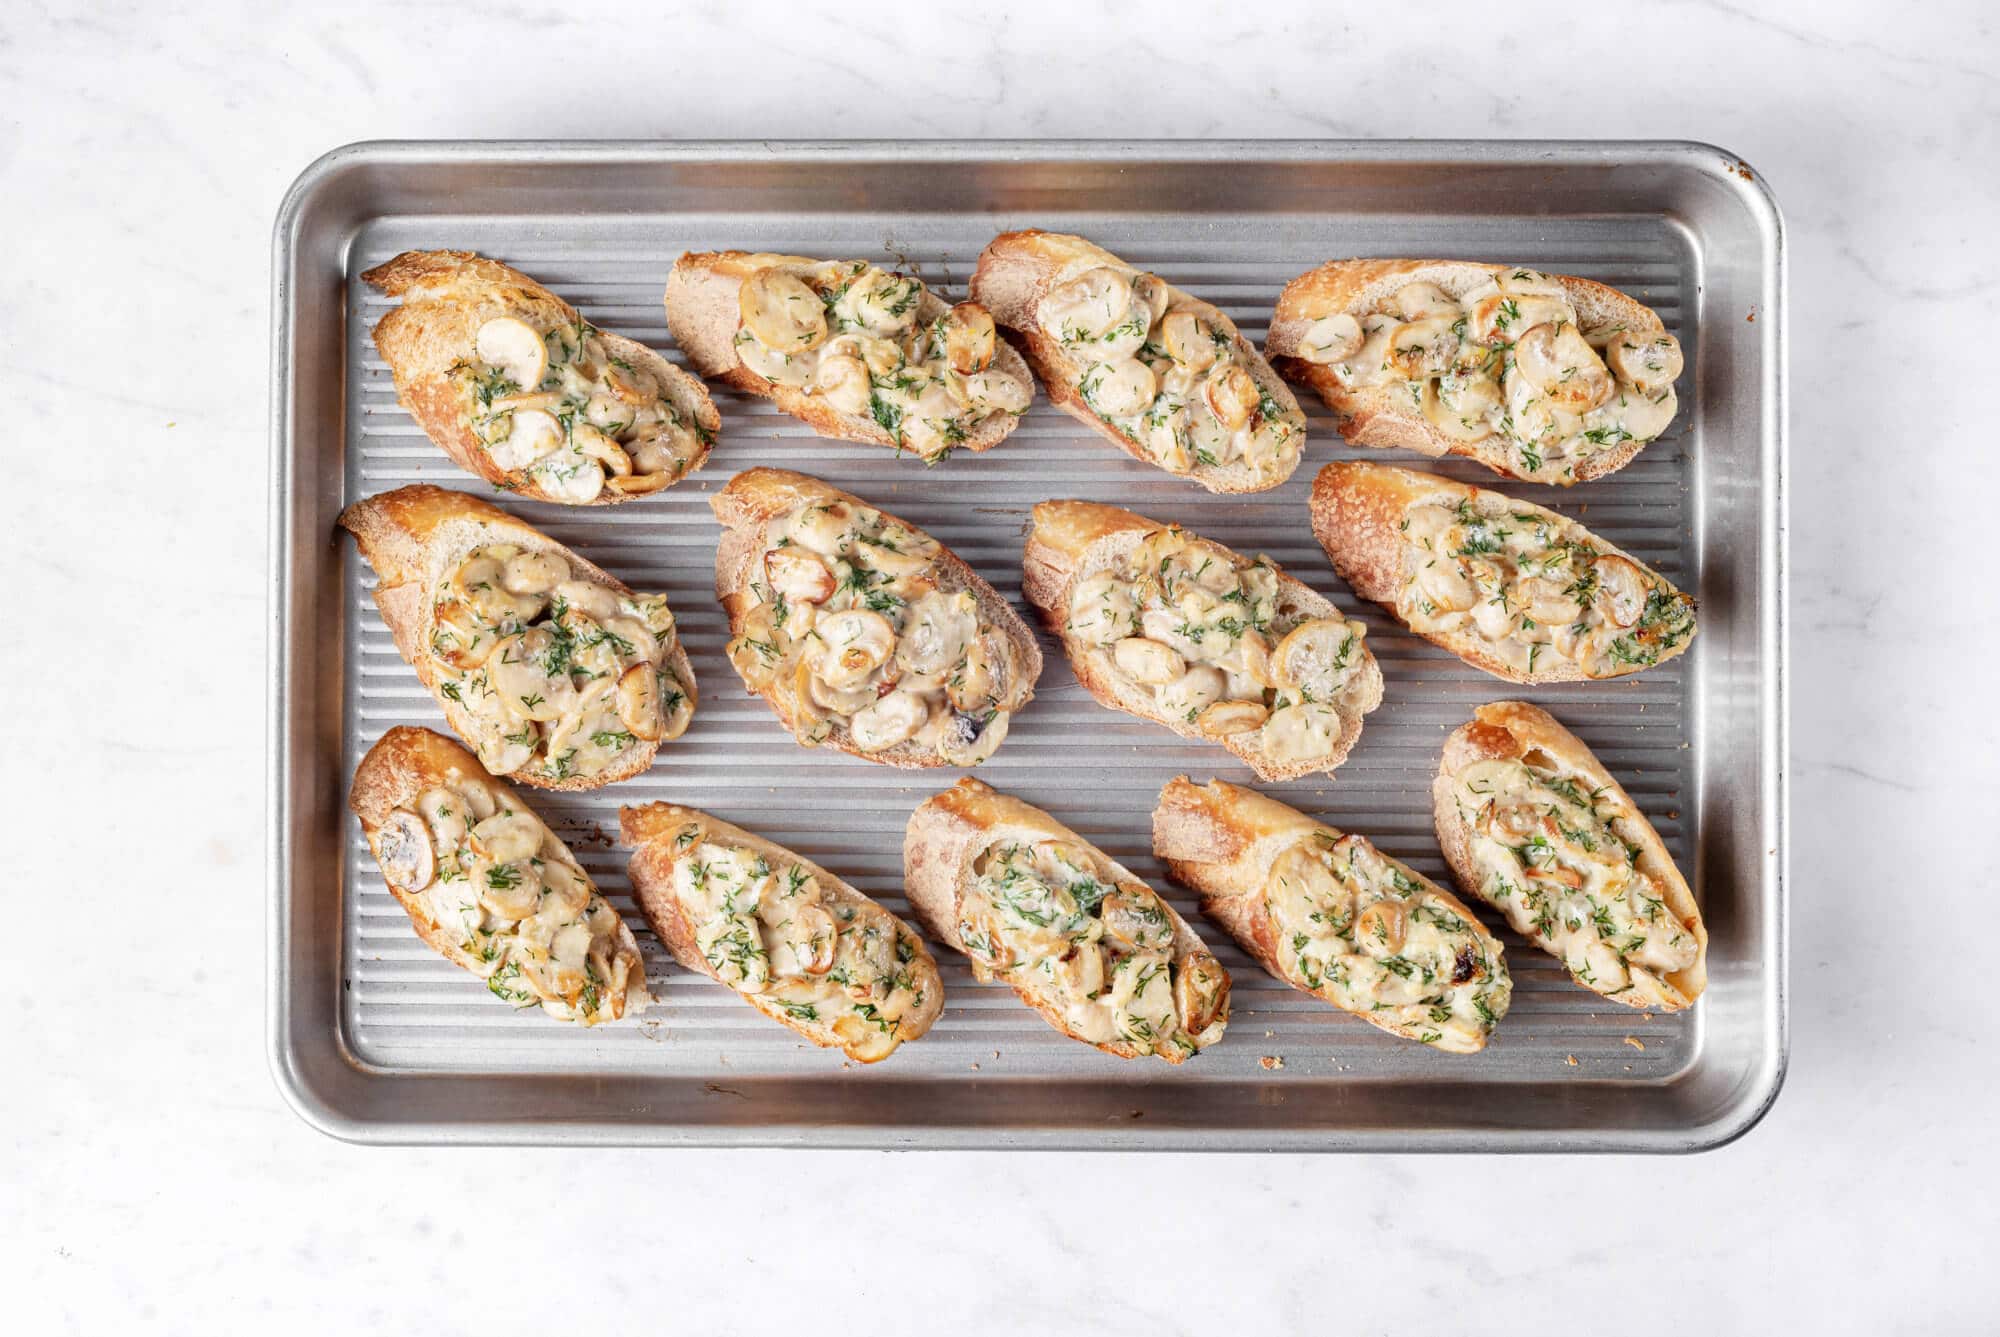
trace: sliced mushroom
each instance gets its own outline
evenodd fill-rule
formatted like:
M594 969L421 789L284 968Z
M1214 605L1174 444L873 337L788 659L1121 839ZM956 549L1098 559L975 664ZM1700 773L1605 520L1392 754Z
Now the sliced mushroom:
M946 720L938 742L939 756L949 764L966 767L976 766L990 757L1007 735L1011 719L1010 711L1000 710L987 715L977 712L955 712Z
M435 611L429 649L434 658L459 670L477 669L489 659L497 643L497 637L471 607L455 598L440 602Z
M474 826L469 833L472 851L480 857L496 864L510 864L529 860L540 850L544 833L543 825L533 815L520 811L495 812Z
M656 670L649 662L632 666L619 677L616 690L618 718L634 737L647 742L658 742L663 732Z
M725 654L752 692L764 690L774 682L784 661L784 652L778 642L778 633L773 625L771 604L758 604L748 610L741 621L737 634L726 643Z
M1306 690L1321 701L1332 698L1355 670L1363 656L1360 625L1335 617L1311 619L1299 624L1282 639L1270 656L1270 671L1276 687L1289 690Z
M835 303L835 313L849 325L882 337L898 335L906 331L916 322L924 289L919 280L871 266L847 284Z
M1163 318L1172 299L1171 289L1164 281L1149 273L1137 273L1131 280L1135 306L1143 317L1148 330Z
M1362 909L1357 917L1353 936L1358 947L1367 955L1378 957L1395 955L1403 949L1407 932L1407 918L1403 903L1386 897L1377 900Z
M778 951L774 953L773 970L776 975L824 975L832 968L838 943L838 929L832 917L821 905L814 902L797 900L784 903L785 908L779 911L785 917L772 934Z
M1593 560L1592 567L1599 581L1593 605L1611 622L1621 628L1634 625L1643 614L1651 589L1643 570L1627 558L1616 554L1604 554Z
M931 675L942 673L958 664L977 631L977 600L968 592L933 591L914 601L909 607L897 646L896 662L915 674Z
M816 628L817 651L809 657L815 660L815 672L831 686L842 688L857 686L886 661L894 650L897 638L895 628L881 614L865 609L847 609L822 617Z
M1258 408L1262 397L1262 392L1254 377L1241 366L1230 365L1212 372L1203 384L1202 393L1206 405L1224 427L1233 430L1243 425Z
M1127 954L1164 949L1173 941L1174 925L1163 904L1151 890L1142 886L1124 885L1104 896L1098 912L1103 924L1105 937L1122 948Z
M1090 999L1102 993L1105 985L1105 970L1102 950L1093 942L1074 943L1068 953L1055 963L1054 972L1056 980L1066 997L1073 999Z
M407 809L397 807L388 813L375 834L375 854L386 880L392 886L411 893L422 891L432 883L436 868L436 855L429 828L422 818Z
M1195 373L1205 372L1216 362L1218 355L1217 342L1207 325L1192 312L1178 311L1167 314L1161 323L1162 342L1170 357L1178 364Z
M1639 334L1628 330L1614 335L1604 347L1605 361L1618 377L1643 393L1649 394L1674 383L1684 369L1683 351L1674 336L1665 332Z
M865 752L875 752L894 747L909 740L929 719L929 706L912 692L892 691L853 715L848 722L849 731L855 745Z
M809 351L825 341L828 331L825 307L819 295L799 277L775 266L758 269L743 279L738 291L738 308L744 325L760 344L778 353L793 354Z
M620 616L622 612L618 594L611 588L590 580L571 579L558 584L554 592L570 609L601 623Z
M1002 412L1016 414L1024 413L1031 402L1032 392L1029 385L1016 377L995 371L982 371L962 378L961 387L968 407L982 413Z
M1171 719L1192 721L1206 708L1221 698L1226 689L1226 680L1222 671L1211 666L1196 666L1190 668L1177 679L1157 690L1156 701L1162 713Z
M1572 323L1559 326L1542 324L1525 331L1514 345L1514 365L1519 374L1554 404L1568 413L1582 414L1605 403L1613 393L1614 382L1604 364Z
M1461 342L1457 318L1433 317L1401 324L1391 332L1387 357L1388 366L1406 378L1417 379L1439 376L1451 371L1457 364Z
M1188 670L1185 658L1174 649L1157 641L1141 637L1128 637L1118 641L1113 648L1113 659L1119 670L1134 681L1148 686L1162 686L1178 680Z
M1196 951L1183 958L1174 969L1173 994L1174 1006L1183 1030L1190 1036L1198 1037L1227 1014L1231 983L1230 978L1217 959L1205 951Z
M869 413L873 388L869 370L857 355L822 356L813 373L811 387L840 412L863 417Z
M1460 303L1435 284L1427 281L1416 281L1404 285L1391 295L1390 304L1405 321L1413 322L1442 317L1448 320L1456 320L1461 313Z
M995 324L992 315L983 305L968 301L952 307L945 317L945 354L951 368L962 375L969 375L986 370L992 363L996 344Z
M1473 607L1479 596L1472 583L1452 558L1440 556L1429 560L1418 571L1415 582L1415 591L1418 598L1429 605L1433 613L1461 612Z
M1112 572L1098 572L1079 581L1073 586L1064 633L1088 644L1107 645L1131 634L1138 617L1133 587Z
M817 351L785 352L769 348L746 329L736 336L734 347L741 365L754 374L774 384L803 388L811 384L819 355Z
M1325 701L1290 701L1269 715L1260 732L1260 746L1275 760L1282 762L1306 761L1328 756L1342 731L1342 722L1337 710Z
M1359 319L1346 312L1335 312L1315 320L1301 336L1297 354L1306 361L1321 365L1349 360L1362 349L1365 337Z
M554 910L564 917L582 915L589 905L592 889L587 876L579 869L559 859L548 859L539 869L548 903L545 908Z
M1157 377L1148 366L1133 357L1101 362L1090 367L1080 379L1078 389L1085 401L1099 414L1109 417L1126 417L1144 412L1153 402L1158 392Z
M940 551L938 543L926 535L886 522L877 514L872 517L878 523L876 533L868 534L858 527L850 553L856 563L896 580L919 576L928 571Z
M1142 346L1150 323L1150 307L1136 301L1130 274L1100 266L1057 286L1044 296L1036 311L1036 321L1042 330L1090 361L1129 356Z
M564 434L560 423L548 412L536 409L523 409L512 412L509 434L503 439L488 446L489 452L496 464L507 470L523 469L556 451L563 444Z
M554 499L570 504L588 504L602 493L605 483L605 467L599 460L585 456L580 449L573 449L558 457L546 457L534 471L542 489Z
M1648 395L1636 389L1620 387L1611 400L1593 415L1593 423L1605 420L1605 425L1621 430L1626 438L1643 442L1654 440L1669 426L1677 409L1677 397L1670 386ZM1611 440L1624 439L1612 433Z
M1499 289L1508 293L1542 295L1566 299L1566 290L1560 280L1547 274L1522 267L1517 267L1494 274L1494 282Z
M629 477L633 472L634 467L630 456L617 442L600 430L586 423L577 423L572 426L571 435L572 443L583 456L600 462L609 474L619 477Z
M560 583L569 579L571 574L567 561L558 553L547 551L519 552L506 560L500 575L500 581L504 589L515 595L530 596L545 595Z
M1202 732L1211 736L1229 736L1260 728L1271 714L1264 705L1247 701L1233 700L1218 702L1207 707L1197 717L1195 723Z
M952 705L961 712L985 710L999 703L1003 696L1009 661L1005 646L997 632L988 629L975 636L966 648L964 660L947 681L946 694Z
M555 639L546 628L536 627L502 640L488 666L492 685L510 712L535 721L554 720L569 712L575 701L575 689L568 675L560 671L551 677L546 668Z
M604 380L616 398L632 408L656 403L659 398L659 386L651 372L634 366L613 361L604 369Z
M528 918L538 910L543 885L540 872L524 858L522 862L493 861L491 866L477 871L475 889L482 907L499 918L516 921ZM583 936L586 944L589 936L586 930Z
M1473 304L1467 336L1477 343L1490 346L1512 342L1530 329L1543 324L1575 323L1575 315L1567 302L1555 297L1519 295L1501 292L1482 298Z
M1310 842L1296 845L1275 860L1263 893L1274 919L1282 929L1318 937L1336 932L1351 914L1354 894L1328 867L1326 859ZM1337 845L1334 858L1341 857Z
M475 352L482 361L497 369L522 391L535 391L546 373L548 358L543 336L526 322L512 316L498 316L483 322L475 336Z
M835 578L823 561L809 552L790 546L769 549L765 554L763 564L767 581L772 588L790 601L817 604L829 598L836 590Z
M1423 390L1422 410L1427 420L1446 435L1456 440L1475 441L1491 435L1496 429L1489 413L1503 402L1499 385L1487 376L1445 374L1433 381L1426 381Z

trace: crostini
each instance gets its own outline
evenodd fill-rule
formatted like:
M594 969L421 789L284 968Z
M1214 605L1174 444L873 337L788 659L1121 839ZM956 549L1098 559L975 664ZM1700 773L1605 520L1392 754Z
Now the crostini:
M936 963L915 931L841 879L780 846L696 809L658 802L620 809L621 842L632 850L628 868L640 907L652 930L681 965L724 984L760 1011L821 1047L836 1047L852 1059L873 1064L927 1031L942 1010L943 989Z
M1079 501L1050 501L1036 505L1024 555L1024 593L1060 641L1080 682L1104 705L1165 725L1177 734L1220 744L1269 782L1335 770L1361 735L1363 717L1383 701L1383 674L1365 642L1365 627L1264 557L1248 558L1191 533L1114 507Z
M1695 602L1664 577L1576 522L1547 509L1432 474L1361 462L1336 462L1321 469L1310 497L1312 529L1338 573L1363 597L1382 605L1415 632L1484 671L1513 683L1538 684L1618 677L1655 666L1684 653L1696 632Z
M533 499L572 505L612 505L671 486L702 466L721 423L703 384L642 343L595 328L567 303L526 275L469 251L406 252L362 275L363 280L402 302L374 327L374 343L393 373L399 401L450 459L496 486Z
M1515 930L1562 962L1579 985L1630 1007L1678 1010L1689 1006L1705 989L1707 932L1693 894L1649 821L1585 744L1540 707L1505 701L1485 705L1447 738L1432 793L1438 841L1458 883L1504 914Z
M1352 260L1330 262L1290 282L1280 295L1265 348L1278 371L1313 388L1333 411L1342 436L1357 446L1406 448L1431 456L1462 455L1510 478L1565 486L1603 476L1623 466L1667 429L1678 409L1674 386L1683 369L1682 349L1656 313L1623 293L1588 280L1502 265L1454 261Z
M566 846L510 787L494 778L459 744L425 728L393 727L369 749L356 771L348 798L390 891L409 916L423 943L485 982L491 994L518 1008L538 1005L555 1019L591 1026L641 1012L651 1003L635 937Z
M949 305L914 276L891 272L861 260L817 260L796 256L725 251L683 254L671 271L664 298L669 329L698 372L767 399L827 437L894 448L934 465L957 450L985 451L1010 434L1032 401L1033 381L1019 354L996 337L993 317L975 301Z
M999 235L983 251L971 284L972 297L1024 340L1030 362L1056 405L1139 460L1220 493L1260 492L1282 484L1297 467L1306 433L1306 417L1282 379L1221 310L1130 265L1081 237L1030 230Z
M660 746L685 732L697 703L695 679L664 594L640 594L529 525L476 497L428 485L412 485L350 505L339 518L379 577L373 596L400 652L489 771L541 789L589 790L636 775L650 766Z
M1153 816L1153 847L1175 880L1203 895L1202 909L1275 977L1390 1033L1452 1053L1479 1052L1510 1004L1512 985L1500 943L1459 900L1403 863L1380 852L1364 837L1339 831L1271 798L1219 780L1198 787L1182 775L1165 785Z
M760 467L738 475L709 501L725 530L716 554L716 590L730 623L726 655L749 689L762 697L803 746L827 744L859 757L899 767L973 766L989 757L1006 737L1012 717L1031 699L1042 661L1032 633L1004 598L947 548L924 531L818 479L788 471Z
M976 980L1000 980L1062 1034L1124 1059L1153 1055L1177 1065L1222 1038L1229 1016L1230 976L1172 906L1136 877L1045 812L970 778L920 804L909 820L904 847L905 886L912 908L931 934L967 956Z

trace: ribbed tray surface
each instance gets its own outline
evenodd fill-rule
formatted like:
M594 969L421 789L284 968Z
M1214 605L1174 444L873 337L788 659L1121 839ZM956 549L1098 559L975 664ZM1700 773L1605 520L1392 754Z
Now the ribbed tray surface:
M1346 448L1315 400L1305 461L1287 486L1255 497L1217 497L1138 464L1039 399L1003 447L928 469L879 449L823 440L764 401L713 388L724 430L707 467L681 486L619 508L582 510L521 502L456 469L402 410L368 332L391 304L353 277L405 248L472 247L539 278L600 326L658 347L676 361L659 303L665 275L681 250L736 247L866 259L911 270L956 300L982 245L1009 220L897 218L892 235L863 218L752 218L377 220L350 249L346 501L423 480L489 497L638 588L670 595L702 698L691 729L645 775L591 795L526 792L636 930L657 1001L643 1019L583 1032L507 1006L419 943L350 822L345 848L343 1026L356 1057L392 1071L641 1072L699 1077L833 1073L843 1065L671 961L637 915L615 838L618 805L664 799L702 807L819 861L902 915L901 840L909 811L961 772L906 772L797 746L723 659L726 624L712 593L717 528L706 499L740 469L771 464L816 474L930 530L1029 615L1019 594L1021 542L1032 503L1065 496L1112 502L1273 559L1368 625L1388 694L1338 775L1261 788L1381 847L1450 886L1430 824L1429 786L1443 738L1481 702L1519 696L1545 705L1586 740L1644 807L1684 870L1695 841L1693 656L1618 682L1521 689L1488 677L1402 630L1334 576L1308 528L1306 498L1320 465L1357 456L1445 472L1486 486L1500 482L1479 468ZM1554 960L1502 930L1515 985L1513 1007L1483 1055L1453 1058L1386 1035L1268 977L1164 878L1149 849L1150 813L1161 785L1175 774L1257 783L1233 758L1095 704L1048 636L1038 694L979 778L1047 809L1172 897L1234 976L1234 1016L1225 1041L1182 1069L1121 1063L1059 1037L1000 986L975 984L960 957L939 946L948 1004L932 1032L859 1078L1036 1075L1184 1081L1271 1080L1271 1055L1290 1073L1394 1078L1667 1080L1697 1057L1701 1012L1675 1017L1632 1013L1574 985ZM1220 307L1259 345L1280 287L1330 255L1474 255L1594 278L1654 307L1690 352L1681 413L1670 434L1613 477L1567 491L1501 483L1512 494L1566 512L1692 590L1693 255L1664 222L1481 218L1475 248L1449 218L1328 224L1279 216L1191 235L1167 218L1037 219L1078 230ZM370 599L374 578L349 549L344 561L343 763L348 775L372 741L398 723L449 729L396 650Z

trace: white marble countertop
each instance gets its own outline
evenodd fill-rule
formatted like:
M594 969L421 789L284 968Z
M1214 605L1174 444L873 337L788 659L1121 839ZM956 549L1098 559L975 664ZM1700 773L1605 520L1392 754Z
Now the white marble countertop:
M1995 711L1972 686L2000 659L1988 565L2000 473L1990 414L2000 197L2000 44L1985 6L1788 5L1519 3L1489 13L1491 36L1428 9L1307 18L1303 7L1062 4L1038 19L943 6L799 13L758 5L583 7L565 19L408 0L307 7L21 4L0 41L0 176L7 194L1 391L26 412L0 495L0 556L13 606L1 649L13 831L44 836L10 881L14 994L0 1082L0 1287L10 1332L535 1330L548 1322L709 1333L858 1319L941 1332L1407 1331L1478 1312L1483 1327L1612 1321L1700 1329L1991 1331L2000 1217L1983 926L1994 913ZM1655 136L1709 140L1738 152L1770 180L1787 213L1792 259L1792 1063L1788 1088L1767 1120L1737 1145L1694 1159L1472 1159L358 1149L314 1133L282 1104L263 1060L263 767L268 228L284 187L325 148L375 137L895 137L900 136Z

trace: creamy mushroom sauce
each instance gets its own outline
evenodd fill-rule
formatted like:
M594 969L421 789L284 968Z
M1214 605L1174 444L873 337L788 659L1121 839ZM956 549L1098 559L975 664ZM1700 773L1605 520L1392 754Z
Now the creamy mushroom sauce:
M1338 311L1315 320L1301 339L1297 356L1329 367L1344 387L1401 386L1412 408L1451 440L1469 443L1500 435L1512 450L1514 472L1537 481L1574 483L1579 464L1626 441L1650 442L1665 430L1677 411L1674 384L1684 364L1678 340L1664 331L1634 330L1615 322L1584 329L1560 281L1532 270L1509 269L1455 297L1429 281L1406 283L1377 309L1360 315Z
M1068 634L1103 650L1116 677L1149 693L1161 713L1213 737L1255 734L1255 744L1276 762L1293 763L1328 755L1341 734L1341 713L1354 714L1366 689L1364 625L1337 617L1309 618L1281 594L1279 574L1266 557L1249 560L1171 526L1147 535L1119 564L1081 577L1073 583L1066 626Z
M991 314L975 302L948 307L917 279L855 261L828 264L805 274L778 265L757 269L738 288L740 326L734 341L740 363L761 377L823 399L842 414L872 419L898 443L930 463L938 463L988 419L999 414L1021 415L1030 406L1031 386L993 366L997 339Z
M1160 1054L1177 1062L1220 1039L1226 1025L1229 981L1214 957L1202 950L1174 962L1175 922L1157 895L1141 883L1120 880L1110 862L1080 844L1060 840L1031 843L1006 842L989 847L975 859L972 881L960 897L958 931L970 958L982 971L1053 1002L1071 1033L1093 1044L1125 1042L1144 1054Z
M1278 960L1287 979L1350 1012L1360 1013L1393 1031L1452 1052L1476 1051L1509 1007L1512 980L1496 944L1436 890L1360 836L1317 831L1277 857L1262 895L1273 924Z
M552 498L575 505L596 500L606 487L632 496L659 490L682 477L713 438L691 411L678 406L651 372L609 352L598 329L583 320L542 330L512 315L486 320L476 333L474 355L452 366L473 435L502 470L522 470Z
M411 807L393 809L376 834L377 857L389 882L417 897L420 912L472 960L471 968L495 995L519 1008L537 1004L557 1019L595 1024L643 1010L648 1002L642 963L634 947L621 942L621 921L562 842L532 813L512 806L506 794L482 780L453 773L448 784L426 790Z
M472 551L444 578L435 592L428 649L439 692L468 712L480 761L494 774L526 773L552 781L598 774L636 742L657 742L680 736L694 712L691 694L667 660L676 639L675 622L664 595L627 595L574 575L562 554L497 543Z
M891 914L864 898L823 885L811 869L796 861L774 860L746 847L704 839L701 827L691 824L675 837L674 891L692 919L697 948L724 984L742 994L765 998L794 1020L826 1027L858 1057L871 1060L885 1056L906 1039L903 1019L921 1012L926 985L913 965L923 957L914 934Z
M1590 679L1617 676L1655 665L1687 642L1696 628L1693 601L1631 560L1607 550L1581 527L1553 513L1524 509L1501 494L1481 490L1451 507L1432 502L1411 507L1400 525L1410 550L1397 610L1417 632L1471 634L1508 667L1524 674L1547 668L1552 657L1571 661Z
M1699 941L1666 905L1664 890L1638 866L1640 846L1623 832L1635 832L1644 820L1611 791L1535 750L1526 758L1476 761L1458 773L1451 786L1457 809L1471 833L1472 856L1480 875L1478 895L1503 912L1517 932L1561 959L1579 982L1611 998L1635 990L1650 1002L1662 999L1661 978L1693 965L1699 956Z
M941 586L941 545L870 507L836 501L805 504L770 520L748 589L751 601L725 651L749 687L760 691L782 680L795 698L796 732L806 745L818 745L841 726L863 752L878 752L914 741L953 765L972 766L988 758L1005 737L1011 717L1032 689L1003 630L981 618L974 594Z
M1074 388L1090 408L1162 469L1185 476L1199 466L1245 465L1263 478L1282 479L1295 467L1307 428L1303 411L1285 407L1249 372L1246 355L1237 340L1151 274L1099 266L1052 288L1037 305L1036 323L1072 359L1085 365Z

